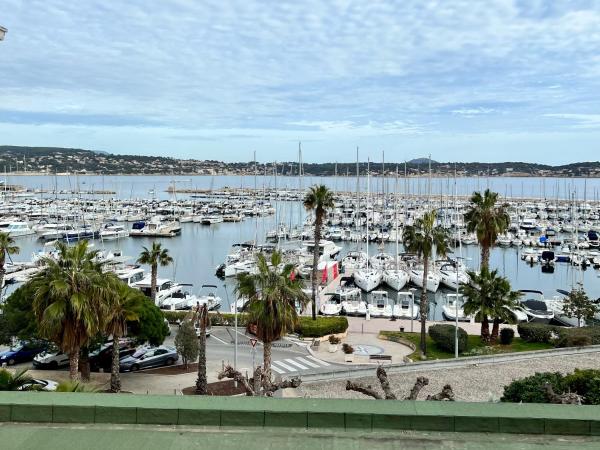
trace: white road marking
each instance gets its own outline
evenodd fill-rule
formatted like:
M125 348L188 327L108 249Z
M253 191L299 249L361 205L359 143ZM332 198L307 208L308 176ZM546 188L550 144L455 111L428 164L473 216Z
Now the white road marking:
M312 356L307 356L307 358L320 364L323 366L330 366L330 364L326 362L316 358Z
M231 345L227 342L226 342L223 340L219 338L214 335L211 334L210 338L215 339L220 342L226 345Z
M293 372L297 371L297 369L293 367L288 365L281 361L273 361L272 364L273 365L277 364L278 365L291 372Z
M306 359L301 357L297 357L296 359L302 362L302 363L314 368L319 368L320 366Z
M303 370L307 370L309 368L297 362L293 359L286 359L285 361Z
M284 374L287 373L283 370L282 370L276 366L272 364L271 367L271 369L275 371L280 374Z

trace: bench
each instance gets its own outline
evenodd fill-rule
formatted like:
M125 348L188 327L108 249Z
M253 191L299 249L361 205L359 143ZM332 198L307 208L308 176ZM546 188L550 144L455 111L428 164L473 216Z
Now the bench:
M378 355L371 355L369 356L369 360L374 361L387 361L391 362L392 360L392 356L390 355L384 355L380 354Z

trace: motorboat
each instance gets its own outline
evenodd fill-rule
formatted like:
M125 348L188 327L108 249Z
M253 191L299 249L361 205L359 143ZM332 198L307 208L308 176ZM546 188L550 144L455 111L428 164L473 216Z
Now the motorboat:
M339 295L335 293L325 294L328 296L327 300L320 305L319 311L321 315L328 316L335 316L339 315L342 311L342 303L341 299Z
M29 227L29 223L20 221L18 222L10 222L7 227L3 227L1 231L8 234L12 238L24 236L35 234L35 231Z
M145 273L144 269L136 265L119 269L114 271L118 278L129 286L132 287L145 278L144 272Z
M458 319L458 321L470 321L472 317L465 315L463 308L463 301L461 300L461 296L454 293L450 293L446 295L446 299L445 303L442 307L442 314L447 320L454 321Z
M104 226L100 232L100 239L105 240L112 240L129 237L129 231L124 226L110 223Z
M388 296L388 292L376 290L371 292L368 307L368 312L371 317L385 317L387 318L392 317L393 311L393 307Z
M554 318L554 312L548 308L548 304L544 298L543 292L536 290L519 290L525 297L529 297L531 298L521 299L520 304L524 311L527 315L530 322L548 323Z
M415 302L414 296L413 292L398 292L396 301L393 306L393 310L392 311L393 317L403 319L417 319L419 315L419 306Z
M156 284L156 289L155 304L160 307L165 299L172 296L174 292L182 291L183 285L174 282L168 279L157 279ZM151 282L151 276L147 276L132 286L140 290L148 297L152 297Z
M132 237L173 237L179 235L181 231L181 225L176 221L170 221L165 223L154 220L148 222L142 221L137 221L133 223L132 228L129 234Z
M206 284L201 286L201 290L198 299L199 304L202 305L206 304L209 311L218 310L220 307L222 302L220 297L216 294L217 286L215 285Z

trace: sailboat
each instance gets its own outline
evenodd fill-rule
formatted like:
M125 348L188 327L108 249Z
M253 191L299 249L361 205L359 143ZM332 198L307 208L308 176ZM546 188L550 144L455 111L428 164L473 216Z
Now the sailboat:
M365 269L358 270L353 273L355 284L366 292L370 292L377 288L381 283L383 278L383 273L370 267L368 257L369 246L367 242L366 250L367 258L367 265ZM367 169L367 207L370 199L370 176L369 169ZM367 213L367 231L369 226L369 216Z
M383 272L383 280L389 287L397 291L402 290L410 280L410 276L407 271L400 268L399 263L399 234L401 233L396 232L395 241L396 245L395 250L395 269L388 269ZM398 226L398 168L396 168L395 199L395 220L396 229Z

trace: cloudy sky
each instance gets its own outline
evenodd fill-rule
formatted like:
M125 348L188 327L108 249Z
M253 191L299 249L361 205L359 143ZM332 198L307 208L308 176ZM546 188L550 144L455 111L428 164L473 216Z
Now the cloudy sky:
M85 0L2 0L0 24L9 29L5 40L0 43L0 144L79 147L120 153L153 154L225 160L250 160L255 150L260 160L294 160L301 140L305 161L352 161L359 146L362 159L371 158L401 161L430 154L438 161L495 161L518 160L558 163L600 159L600 1L525 0L441 1L245 0Z

